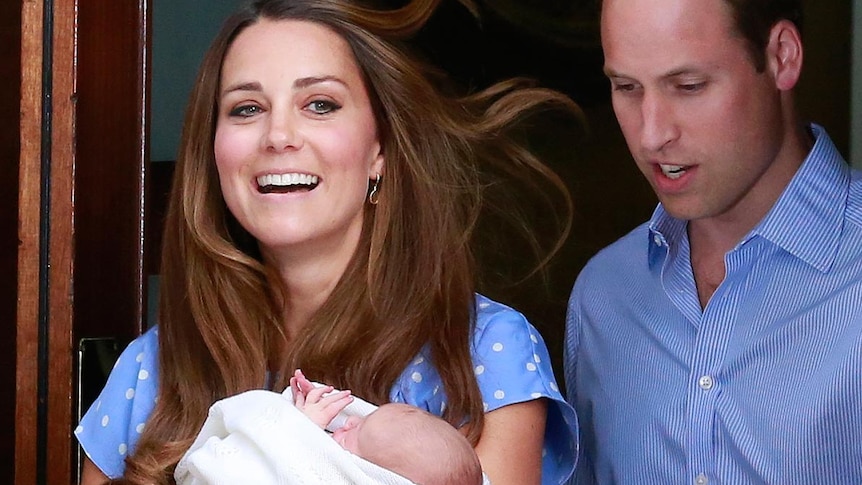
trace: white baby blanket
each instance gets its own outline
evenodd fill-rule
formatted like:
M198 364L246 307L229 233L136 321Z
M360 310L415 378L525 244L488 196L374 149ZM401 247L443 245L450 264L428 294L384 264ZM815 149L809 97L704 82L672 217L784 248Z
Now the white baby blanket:
M209 415L195 441L176 467L174 476L178 485L354 485L358 484L379 485L412 485L411 481L348 452L293 405L292 397L288 389L284 394L261 390L249 391L217 402L210 408ZM356 398L331 425L333 431L341 426L351 414L365 415L377 408L373 405Z

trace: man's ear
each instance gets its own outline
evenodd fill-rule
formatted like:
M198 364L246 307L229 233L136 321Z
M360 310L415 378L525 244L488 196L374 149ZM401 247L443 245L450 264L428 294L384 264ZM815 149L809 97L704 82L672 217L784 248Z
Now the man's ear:
M800 33L796 25L791 21L784 19L777 22L771 29L766 51L767 68L772 74L778 89L784 91L794 88L800 78L803 61L803 47Z

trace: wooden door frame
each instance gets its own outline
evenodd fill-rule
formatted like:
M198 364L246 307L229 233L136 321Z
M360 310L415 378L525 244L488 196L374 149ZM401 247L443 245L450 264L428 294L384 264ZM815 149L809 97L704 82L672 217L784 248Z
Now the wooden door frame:
M124 340L140 331L144 288L142 267L146 120L147 115L148 13L151 0L114 3L97 0L22 0L21 25L21 78L18 237L18 272L16 338L15 485L74 483L77 479L73 464L76 408L76 340L112 330ZM113 92L101 94L102 80L121 78L120 97L134 108L116 113L105 123L103 114L119 101ZM96 314L118 314L117 321L80 322L92 306L100 306ZM117 220L130 221L121 228L101 227L92 221L106 211ZM104 190L93 187L119 172L123 187L122 200L117 204L118 188L104 184ZM109 275L85 267L102 250ZM107 35L123 37L119 45L93 42L93 37ZM107 139L104 154L83 147L93 147L99 136ZM106 29L80 24L86 18L99 20ZM110 14L111 5L121 6L123 16L115 17ZM103 293L103 301L94 303L93 293ZM113 288L115 279L130 287ZM102 53L108 53L109 62L102 66ZM88 52L77 52L83 43Z
M46 5L46 0L24 1L22 9L21 153L19 164L19 269L17 331L15 484L70 483L71 455L68 451L71 443L72 355L71 351L73 254L72 204L73 200L74 134L74 0L57 0Z

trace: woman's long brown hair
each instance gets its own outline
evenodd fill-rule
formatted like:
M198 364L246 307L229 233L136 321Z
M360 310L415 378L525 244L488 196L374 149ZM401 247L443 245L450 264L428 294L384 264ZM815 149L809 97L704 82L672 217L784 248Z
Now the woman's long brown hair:
M567 232L571 203L564 184L508 132L527 113L548 105L577 113L576 105L559 93L508 81L466 98L454 99L441 95L422 66L407 55L400 41L420 29L440 0L416 0L397 10L381 12L363 8L344 0L258 0L228 19L204 58L188 107L163 236L159 314L159 399L133 455L126 459L127 483L173 483L173 469L200 429L211 404L219 399L266 385L267 375L277 376L273 388L280 391L294 368L301 368L309 378L343 388L374 403L387 403L391 387L409 362L425 345L443 381L448 401L444 418L453 424L470 423L469 439L475 444L482 430L483 406L470 357L476 280L471 244L476 223L483 210L483 194L496 173L516 178L521 185L531 178L547 181L564 202L560 236L552 250L556 250ZM285 291L274 274L262 264L255 240L233 219L221 196L213 151L220 72L223 58L238 33L261 19L301 19L326 26L347 40L362 71L371 98L385 159L385 172L377 206L366 206L363 231L357 251L330 296L299 334L287 339L282 327L280 302Z

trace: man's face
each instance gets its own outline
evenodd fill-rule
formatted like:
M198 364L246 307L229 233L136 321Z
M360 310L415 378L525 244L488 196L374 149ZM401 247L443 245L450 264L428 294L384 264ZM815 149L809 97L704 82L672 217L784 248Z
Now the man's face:
M733 220L751 211L766 212L788 179L783 149L785 122L780 91L776 85L773 66L768 63L765 72L757 73L744 39L735 29L730 8L724 0L604 0L601 27L606 73L611 83L614 110L633 157L668 212L681 219Z

